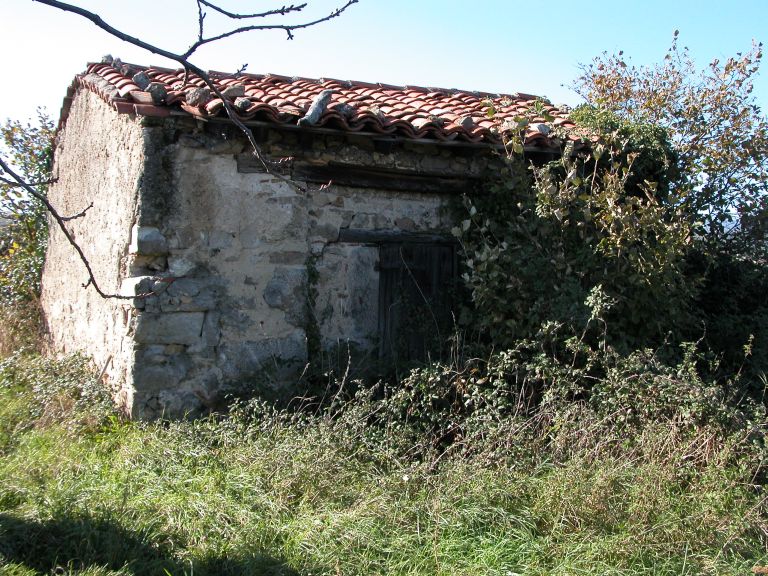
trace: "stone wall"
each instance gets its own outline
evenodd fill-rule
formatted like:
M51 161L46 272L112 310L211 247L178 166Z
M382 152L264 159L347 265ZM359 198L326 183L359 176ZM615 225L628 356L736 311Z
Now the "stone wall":
M367 137L259 129L256 134L269 158L292 158L267 172L238 134L224 124L199 125L185 117L143 122L114 114L87 93L76 97L56 158L56 169L62 178L52 191L54 200L68 211L79 210L93 198L95 207L75 227L107 289L133 295L152 292L149 297L125 301L102 301L90 290L81 290L71 250L54 235L46 269L44 301L54 343L59 350L86 349L100 364L113 357L107 372L128 412L137 417L177 416L214 407L228 389L258 385L277 388L295 383L316 352L351 345L362 351L375 349L378 324L378 248L374 240L345 241L343 231L449 235L451 196L434 189L427 192L395 186L355 185L354 177L327 186L313 181L330 166L400 173L407 175L480 176L491 167L488 153L417 144L377 144ZM71 331L72 321L82 323L84 330Z
M139 345L138 364L145 367L135 374L137 401L152 409L175 413L216 401L224 386L249 386L249 380L273 387L294 384L310 360L308 336L315 324L323 351L350 343L359 350L374 348L378 321L377 247L338 241L341 228L369 230L447 231L446 198L437 194L421 194L338 186L318 190L318 186L292 182L279 175L238 171L238 156L229 149L216 149L217 141L182 137L173 148L173 202L166 221L155 223L168 246L167 258L170 275L184 277L165 286L154 283L164 293L140 303L144 311L138 318L137 341ZM314 293L310 307L309 291Z
M130 231L137 218L139 192L145 165L145 133L136 121L124 115L118 115L98 97L84 90L74 100L65 129L58 134L53 174L57 180L49 189L49 199L62 215L74 215L94 204L83 216L68 223L70 230L85 253L102 288L109 293L119 292L122 279L127 274ZM122 404L130 404L130 388L122 389L122 383L129 381L133 363L133 330L135 311L131 301L104 300L91 288L82 287L89 280L85 268L56 225L51 221L49 245L43 277L42 304L52 347L59 353L82 351L91 356L99 368L106 367L107 378L116 385L115 392Z

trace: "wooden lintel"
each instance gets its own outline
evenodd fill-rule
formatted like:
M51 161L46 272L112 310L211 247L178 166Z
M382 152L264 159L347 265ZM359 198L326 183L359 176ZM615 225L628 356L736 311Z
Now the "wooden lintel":
M339 233L339 242L367 244L427 244L452 245L456 243L456 239L448 234L443 234L386 230L370 230L342 228Z
M324 184L331 182L337 185L364 188L374 188L397 191L450 194L471 193L480 183L480 178L460 175L453 176L437 173L428 173L389 168L365 166L334 162L317 164L304 160L296 160L275 168L279 172L299 181ZM263 163L251 154L241 154L236 157L238 173L259 173L266 172Z
M324 183L331 182L336 185L369 188L375 188L398 191L451 194L470 193L479 182L479 178L474 178L462 176L447 176L443 174L425 173L377 167L370 167L331 162L320 165L311 164L306 162L295 162L292 168L292 177L298 180L316 183Z

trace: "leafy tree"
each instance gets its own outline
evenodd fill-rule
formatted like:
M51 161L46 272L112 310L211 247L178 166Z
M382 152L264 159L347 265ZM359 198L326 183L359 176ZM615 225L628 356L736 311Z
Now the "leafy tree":
M582 69L582 74L575 83L576 90L593 106L613 113L623 120L661 127L667 131L679 156L680 173L674 184L672 201L683 207L698 238L714 250L764 259L768 252L768 121L752 98L753 79L758 72L762 56L762 44L754 44L751 50L724 61L715 60L702 70L697 69L686 48L680 48L676 31L673 42L662 63L652 66L633 66L621 52L616 55L604 54Z
M768 198L768 124L751 99L751 79L757 71L761 55L759 44L748 54L697 72L687 53L675 42L663 63L654 67L630 67L621 55L601 57L585 69L577 84L588 103L571 113L585 145L573 146L573 134L556 129L551 135L564 144L558 161L526 168L519 137L532 118L518 118L516 125L499 127L506 135L510 170L480 195L465 200L469 216L455 231L467 251L465 278L474 298L476 320L496 347L513 348L520 339L535 339L554 350L575 350L582 346L634 350L695 341L715 353L711 366L731 375L745 362L745 345L749 343L753 371L765 370L768 360L768 307L764 295L768 280L766 268L766 210Z
M41 274L47 239L47 221L44 203L28 194L15 183L3 178L0 182L0 213L3 223L0 233L0 302L6 306L24 302L36 301L39 295ZM54 128L52 121L43 110L38 110L37 119L24 124L19 121L7 120L0 129L5 155L9 158L26 181L34 184L39 192L45 194L50 177Z

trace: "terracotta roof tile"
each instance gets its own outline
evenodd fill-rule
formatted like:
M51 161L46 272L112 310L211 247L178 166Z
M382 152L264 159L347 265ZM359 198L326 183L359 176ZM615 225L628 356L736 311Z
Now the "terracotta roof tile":
M270 74L244 74L237 76L220 72L210 72L211 79L220 90L242 85L245 103L237 106L241 120L264 120L280 124L297 124L322 90L333 90L330 101L316 125L355 132L361 131L435 140L499 143L498 125L530 111L537 97L526 94L501 95L431 87L402 86L331 79L309 79ZM108 63L89 64L86 72L76 77L72 87L91 90L113 106L118 112L152 116L168 116L172 109L180 109L197 117L206 118L225 115L224 104L219 98L214 98L202 106L192 106L186 102L186 90L206 85L198 76L179 70L123 64L119 70ZM158 104L132 80L133 75L143 70L151 80L164 85L167 95L163 104ZM552 144L544 118L535 118L526 133L526 144L545 147ZM554 118L553 126L574 126L565 112L545 102L543 109ZM69 90L59 125L65 122L72 95ZM489 119L486 114L490 103L496 110L495 118Z

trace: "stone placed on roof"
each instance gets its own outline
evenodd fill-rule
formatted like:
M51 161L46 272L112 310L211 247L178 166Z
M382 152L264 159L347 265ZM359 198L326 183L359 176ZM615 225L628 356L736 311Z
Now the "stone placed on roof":
M210 77L226 99L232 101L239 118L244 121L265 121L277 124L323 127L345 131L389 134L406 138L498 144L501 140L498 127L524 116L530 120L525 135L525 145L547 147L551 145L551 126L574 127L565 111L528 94L504 95L412 86L405 87L330 79L312 79L272 75L230 74L210 72ZM225 116L224 103L208 90L201 78L185 71L110 62L89 64L85 73L76 77L73 87L91 90L110 103L120 112L151 116L167 116L174 108L205 119ZM73 89L66 100L60 124L65 122ZM539 101L539 115L533 112ZM492 119L488 114L489 109L494 110ZM313 103L323 103L313 109Z

